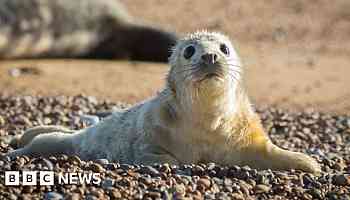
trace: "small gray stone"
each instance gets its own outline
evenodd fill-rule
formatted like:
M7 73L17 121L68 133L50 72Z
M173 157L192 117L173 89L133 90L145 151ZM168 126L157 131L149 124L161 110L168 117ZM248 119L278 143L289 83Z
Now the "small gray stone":
M44 194L44 199L47 200L59 200L63 199L63 195L60 194L56 192L49 192Z
M115 181L113 179L109 178L108 178L104 180L103 180L101 184L101 187L104 189L108 189L114 186Z
M311 188L313 189L308 190L308 192L311 196L312 195L313 198L318 199L324 199L322 193L319 189L315 188Z
M343 174L339 175L334 175L332 179L333 184L337 185L338 186L346 186L350 185L350 177Z
M101 165L105 165L109 164L109 161L106 159L97 159L93 162L95 162Z
M140 167L142 168L138 171L143 174L148 174L152 176L153 177L159 176L160 175L159 171L154 168L151 166L143 166L145 167Z
M91 195L87 195L85 199L86 200L97 200L99 199L95 196Z
M120 168L123 170L126 170L133 169L133 166L128 164L120 164Z

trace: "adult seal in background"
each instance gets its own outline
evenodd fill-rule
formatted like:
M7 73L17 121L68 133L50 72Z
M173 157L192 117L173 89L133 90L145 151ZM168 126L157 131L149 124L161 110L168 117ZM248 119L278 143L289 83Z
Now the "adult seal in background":
M280 170L297 169L315 173L320 172L320 166L315 160L305 154L282 149L273 144L263 129L259 118L249 101L243 86L243 68L236 52L228 38L218 33L211 33L203 31L192 34L177 42L170 59L171 68L167 77L167 83L163 91L153 98L120 112L115 112L104 120L88 128L72 132L58 126L47 126L30 129L22 136L22 148L9 152L7 156L14 157L23 155L34 156L47 156L61 154L76 155L86 160L104 158L125 163L141 164L164 163L180 164L189 163L202 163L213 162L223 165L247 165L259 169L267 169Z
M176 35L153 27L136 23L123 6L118 0L0 0L0 59L33 58L78 58L111 59L116 58L137 60L144 61L154 61L167 62L169 55L171 46L175 44L176 40Z

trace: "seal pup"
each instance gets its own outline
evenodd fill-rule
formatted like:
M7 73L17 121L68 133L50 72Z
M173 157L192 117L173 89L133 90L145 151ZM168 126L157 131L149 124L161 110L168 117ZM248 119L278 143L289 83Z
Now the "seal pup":
M166 62L170 54L169 50L175 43L177 38L175 34L156 28L138 23L131 17L121 3L117 0L0 0L0 59L31 58L81 58L108 59L119 58L146 61L153 61Z
M62 132L59 127L45 127L32 129L24 134L25 142L21 143L25 146L6 154L11 157L23 155L36 156L48 156L62 153L72 155L77 155L83 159L93 159L104 158L125 163L139 164L168 163L176 164L213 162L224 165L247 165L254 168L280 170L297 169L315 173L320 172L320 166L314 159L305 154L282 149L273 144L264 130L260 120L249 101L243 85L243 67L239 58L229 39L222 34L202 31L187 35L184 39L179 40L173 51L169 62L171 67L168 73L165 88L156 96L151 99L119 112L114 112L108 117L95 125L75 132L71 134Z

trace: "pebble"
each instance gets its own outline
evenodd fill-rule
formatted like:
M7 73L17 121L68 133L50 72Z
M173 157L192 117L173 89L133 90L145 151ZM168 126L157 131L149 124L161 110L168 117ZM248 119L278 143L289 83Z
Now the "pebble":
M270 187L266 185L259 184L255 186L254 189L255 193L259 194L262 193L268 193L270 191Z
M333 183L334 184L338 186L350 186L350 177L349 175L347 176L343 174L339 175L334 175L332 179Z
M54 170L54 166L53 163L49 160L45 158L42 158L42 163L43 163L45 168L42 169L52 171Z
M126 170L133 169L133 166L132 166L128 164L120 164L120 168L123 170Z
M159 192L155 192L151 191L152 192L148 192L146 195L147 197L151 197L152 199L161 198L161 194Z
M67 198L67 200L80 200L81 199L81 195L77 193L72 193L74 194L69 194Z
M86 200L98 200L98 197L91 195L87 195L85 199Z
M89 169L93 171L94 172L101 173L105 172L105 170L101 165L96 163L92 163L91 165L90 163Z
M140 173L145 174L149 174L153 177L159 176L160 175L159 171L154 168L155 167L149 166L143 166L145 167L141 167L141 169L139 171Z
M122 196L120 192L121 191L116 190L118 189L113 189L111 193L111 197L115 199L119 199L123 197Z
M82 162L80 158L77 156L70 156L68 159L69 162L72 162L79 166L81 166Z
M308 193L312 195L313 198L318 199L324 199L322 193L319 189L315 188L311 188L313 189L310 189L309 188Z
M169 164L166 163L160 167L160 171L164 173L170 173L171 172L171 168L170 168Z
M231 196L232 200L245 200L244 196L241 194L238 193L235 193L231 194Z
M333 166L334 169L338 171L343 171L347 166L345 163L341 162L339 163L335 163Z
M186 188L184 185L185 184L177 184L174 189L175 189L176 192L180 194L185 194Z
M96 162L97 164L104 165L102 166L109 164L109 161L106 159L98 159L93 162Z
M19 198L14 194L9 194L8 199L11 200L16 200Z
M45 193L44 198L46 200L60 200L64 198L63 195L60 194L56 192L47 192L49 193Z
M211 185L211 181L210 180L205 178L202 178L198 180L197 184L206 187L204 188L209 188Z
M119 165L115 163L109 163L105 165L106 170L113 170L117 169Z
M114 186L115 181L113 179L109 178L105 179L104 179L101 184L101 187L104 189L109 189Z
M5 124L6 123L4 118L0 115L0 126L4 126Z
M250 186L243 181L239 181L239 185L240 189L244 194L249 195L250 191L249 193L250 189Z

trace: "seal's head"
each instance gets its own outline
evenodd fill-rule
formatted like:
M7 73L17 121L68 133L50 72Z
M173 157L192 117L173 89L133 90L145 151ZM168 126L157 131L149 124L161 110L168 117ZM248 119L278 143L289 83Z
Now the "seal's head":
M225 36L219 33L213 33L205 31L201 31L189 35L178 41L173 50L170 60L171 69L168 75L168 85L176 94L176 96L181 96L186 97L192 101L211 101L225 98L229 95L234 95L236 89L241 79L241 75L242 69L240 60L236 52L229 39Z

